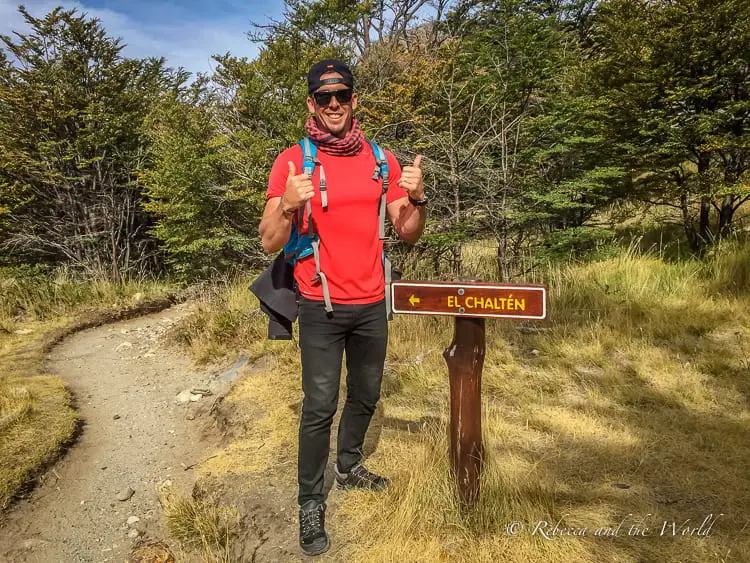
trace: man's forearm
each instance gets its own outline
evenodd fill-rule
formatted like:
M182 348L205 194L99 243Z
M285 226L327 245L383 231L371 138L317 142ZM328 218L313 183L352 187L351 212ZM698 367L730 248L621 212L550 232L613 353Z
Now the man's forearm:
M415 244L419 239L423 233L426 221L427 212L425 206L416 207L410 204L406 204L401 211L398 230L399 237L411 244Z
M267 253L273 253L278 251L285 245L289 238L294 215L284 211L281 201L277 203L271 202L272 207L265 212L259 228L263 250Z

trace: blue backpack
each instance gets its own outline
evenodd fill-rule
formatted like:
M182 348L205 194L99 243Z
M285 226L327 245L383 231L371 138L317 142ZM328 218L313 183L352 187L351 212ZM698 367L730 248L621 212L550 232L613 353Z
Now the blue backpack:
M316 274L312 281L321 281L326 311L331 313L333 309L330 297L327 277L320 267L319 245L320 241L318 233L314 230L311 204L308 200L305 209L307 220L307 231L303 232L303 213L297 213L297 223L293 222L289 239L283 249L286 260L293 266L297 261L312 254L315 262ZM389 175L388 164L385 152L375 142L369 141L376 163L372 178L373 180L382 179L382 189L379 210L379 235L381 241L385 239L386 194L389 186ZM308 137L298 142L303 152L303 172L312 177L316 165L320 164L317 158L317 147ZM392 266L384 250L382 260L384 270L386 310L388 320L392 320L392 311L390 289L393 276ZM325 172L321 164L320 171L320 191L323 210L328 207L327 188Z

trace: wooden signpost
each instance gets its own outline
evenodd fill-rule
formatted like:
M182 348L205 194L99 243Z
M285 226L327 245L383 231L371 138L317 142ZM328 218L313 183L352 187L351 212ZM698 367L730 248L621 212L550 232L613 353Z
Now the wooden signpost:
M547 287L542 285L508 284L493 284L474 281L459 282L415 281L394 281L391 285L391 300L394 313L455 316L455 329L453 341L443 354L448 366L450 386L450 442L452 469L457 479L459 498L464 505L472 505L478 499L482 454L481 425L481 379L486 345L485 318L545 319L547 311Z

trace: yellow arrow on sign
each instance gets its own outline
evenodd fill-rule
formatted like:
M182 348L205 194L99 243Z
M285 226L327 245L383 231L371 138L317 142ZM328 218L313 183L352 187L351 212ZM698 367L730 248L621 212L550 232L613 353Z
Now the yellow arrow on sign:
M412 294L409 299L410 304L413 306L421 302L421 299L414 296L416 295Z

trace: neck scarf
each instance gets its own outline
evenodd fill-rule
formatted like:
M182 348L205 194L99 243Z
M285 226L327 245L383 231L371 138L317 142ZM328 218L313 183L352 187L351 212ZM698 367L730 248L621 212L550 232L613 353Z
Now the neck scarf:
M311 117L306 123L305 127L308 134L316 146L325 153L335 156L352 156L357 155L360 151L364 142L364 135L360 128L356 118L352 118L352 125L350 130L344 138L339 138L330 133L322 131L319 127L314 117Z

